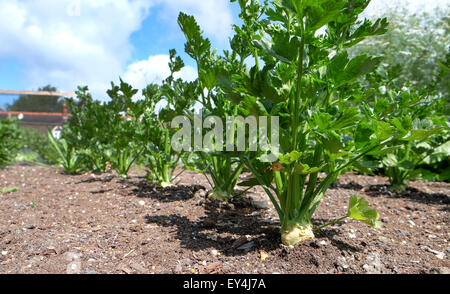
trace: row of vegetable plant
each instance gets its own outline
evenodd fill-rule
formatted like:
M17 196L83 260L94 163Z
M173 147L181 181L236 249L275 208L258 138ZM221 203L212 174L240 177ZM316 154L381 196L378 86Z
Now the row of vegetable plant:
M426 91L399 87L395 80L395 67L384 73L379 70L382 57L365 55L351 56L349 50L365 39L384 34L388 25L386 18L372 21L359 17L371 1L363 0L275 0L262 3L256 0L230 0L240 5L242 25L234 25L234 36L230 40L230 49L218 54L193 17L180 12L178 23L186 38L185 52L196 62L198 78L190 83L174 77L185 65L174 49L170 51L170 76L159 84L148 85L141 93L121 80L119 85L112 84L107 94L111 99L105 103L94 100L86 87L79 87L76 99L68 100L71 118L64 128L62 139L56 141L49 132L49 138L62 166L69 173L88 171L104 172L112 167L121 177L127 177L132 165L146 166L148 180L165 187L171 185L180 172L187 169L204 173L211 185L210 198L219 201L229 201L255 186L262 186L279 215L282 242L289 247L314 237L314 232L349 217L376 228L380 227L379 216L366 200L355 195L349 199L348 214L314 228L312 219L327 190L342 173L352 170L388 176L395 191L404 191L405 180L420 177L431 180L449 180L449 169L442 170L449 158L449 124L442 97L433 94L429 87ZM191 126L200 116L204 118L215 116L225 126L229 117L264 117L272 125L271 117L279 118L279 132L276 139L271 135L267 138L269 143L279 140L280 148L255 151L250 148L250 134L246 136L246 150L224 151L229 144L236 148L236 138L212 149L196 148L196 140L189 140L182 152L175 151L172 139L182 126L171 123L175 117L184 116ZM202 138L216 144L217 138L205 136L219 122L209 121L206 128L192 129L193 138L199 131ZM253 176L245 181L239 181L244 170ZM276 154L277 161L267 162L267 153ZM264 128L258 120L258 128Z

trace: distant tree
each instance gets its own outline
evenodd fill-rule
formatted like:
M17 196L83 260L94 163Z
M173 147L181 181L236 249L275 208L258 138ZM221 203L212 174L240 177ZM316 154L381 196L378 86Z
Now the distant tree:
M62 112L63 101L61 97L53 96L24 95L23 95L22 95L10 105L6 106L7 110L12 111L17 111L40 112ZM40 91L57 92L57 88L48 85L37 90Z

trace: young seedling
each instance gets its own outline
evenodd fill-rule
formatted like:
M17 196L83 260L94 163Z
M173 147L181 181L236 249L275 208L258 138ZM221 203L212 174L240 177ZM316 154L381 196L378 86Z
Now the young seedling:
M4 194L16 192L20 189L17 188L15 187L13 188L5 188L1 190L0 189L0 194Z

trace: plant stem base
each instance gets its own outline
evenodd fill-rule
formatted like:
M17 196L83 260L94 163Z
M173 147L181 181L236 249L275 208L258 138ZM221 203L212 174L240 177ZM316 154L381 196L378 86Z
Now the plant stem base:
M389 190L395 193L401 193L405 192L408 186L405 184L392 184L389 188Z
M213 190L208 194L208 198L213 199L211 200L222 202L226 202L231 198L227 193L220 190Z
M287 227L287 229L283 230L281 234L282 243L287 246L292 247L297 244L299 244L307 240L310 240L315 238L313 231L313 226L309 224L310 225L304 225L292 224Z
M163 182L159 185L163 188L171 187L173 185L171 183L167 182Z

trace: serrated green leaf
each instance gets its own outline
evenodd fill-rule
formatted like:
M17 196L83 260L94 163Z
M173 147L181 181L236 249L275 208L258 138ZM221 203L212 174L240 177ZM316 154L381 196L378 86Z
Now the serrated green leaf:
M381 121L377 122L376 123L376 129L375 134L377 138L380 142L382 142L390 138L394 135L396 134L396 129L388 123Z
M438 134L444 129L441 127L437 127L439 128L434 128L430 130L422 130L424 129L417 130L413 130L406 135L406 136L402 138L402 140L409 141L413 141L425 139L433 135Z
M296 163L294 166L294 173L297 174L302 175L306 175L318 172L323 168L323 166L319 167L315 167L311 168L308 164L304 164Z
M261 40L255 40L252 42L254 46L258 48L271 55L277 59L288 64L292 63L291 62L289 59L285 57L280 55L274 50L272 42L266 38L261 38Z
M362 197L358 199L358 195L353 195L350 199L348 213L348 217L365 223L377 229L381 228L381 224L378 220L380 215L373 209L369 209L369 203Z
M289 165L297 161L302 155L302 153L297 151L293 151L289 153L281 156L280 155L279 160L284 164Z

